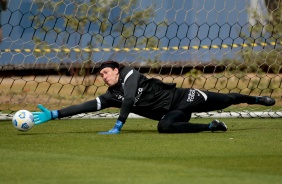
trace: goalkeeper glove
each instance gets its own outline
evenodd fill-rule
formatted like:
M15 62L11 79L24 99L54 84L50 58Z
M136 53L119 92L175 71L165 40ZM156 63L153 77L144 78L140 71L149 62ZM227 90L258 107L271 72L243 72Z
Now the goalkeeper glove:
M58 118L58 110L55 110L51 111L44 107L43 105L39 104L38 103L38 108L42 111L40 112L32 112L32 113L34 117L34 121L36 125L44 123L52 119L54 119Z
M117 120L115 125L114 128L113 128L110 130L106 132L99 132L99 134L119 134L123 126L123 123L121 121Z

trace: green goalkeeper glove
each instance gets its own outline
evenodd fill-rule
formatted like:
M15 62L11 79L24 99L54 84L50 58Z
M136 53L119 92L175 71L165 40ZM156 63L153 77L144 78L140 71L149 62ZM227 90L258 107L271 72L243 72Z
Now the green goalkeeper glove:
M55 110L51 111L44 107L43 105L39 104L38 103L38 108L42 111L40 112L32 112L32 113L34 117L34 121L36 125L38 125L46 122L52 119L54 119L58 118L58 110Z

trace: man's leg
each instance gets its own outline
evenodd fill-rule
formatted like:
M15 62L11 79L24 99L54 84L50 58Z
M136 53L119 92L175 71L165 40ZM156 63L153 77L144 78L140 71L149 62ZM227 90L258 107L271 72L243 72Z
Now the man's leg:
M209 92L205 92L207 95L207 101L194 108L193 109L194 112L206 112L216 110L220 110L228 107L232 105L236 105L242 103L252 104L256 104L268 106L271 106L275 104L275 100L273 98L265 96L262 97L245 95L237 93L228 93L228 94Z
M175 110L168 113L159 121L158 125L158 129L159 133L196 133L204 131L216 131L218 130L225 131L227 130L227 126L222 122L220 122L216 120L213 121L209 124L197 124L187 122L189 121L191 117L191 113L184 113L183 111L179 110Z

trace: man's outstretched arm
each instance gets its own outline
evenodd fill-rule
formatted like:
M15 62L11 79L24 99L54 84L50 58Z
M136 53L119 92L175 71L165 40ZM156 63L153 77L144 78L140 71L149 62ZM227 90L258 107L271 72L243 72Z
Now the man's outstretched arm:
M37 112L32 112L33 116L34 116L35 122L36 125L44 123L54 119L67 117L75 115L82 113L93 112L101 110L105 108L109 107L109 105L106 100L109 95L105 94L93 100L85 102L81 104L71 106L58 110L50 110L43 106L44 105L39 104L38 107L41 110Z

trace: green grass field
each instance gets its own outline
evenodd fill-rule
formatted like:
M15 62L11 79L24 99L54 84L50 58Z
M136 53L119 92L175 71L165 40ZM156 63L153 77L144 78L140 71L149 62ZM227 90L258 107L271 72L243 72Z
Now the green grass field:
M207 132L191 134L159 134L156 129L157 122L146 119L129 119L123 129L122 133L118 135L98 135L98 131L106 131L114 125L115 119L106 119L84 120L58 120L34 127L28 132L20 132L14 129L10 121L0 121L0 183L26 183L30 184L37 183L69 183L123 183L144 183L148 184L153 183L186 183L221 183L280 184L282 180L282 124L281 119L223 119L229 127L228 132ZM200 123L209 122L211 119L193 119L194 122Z

